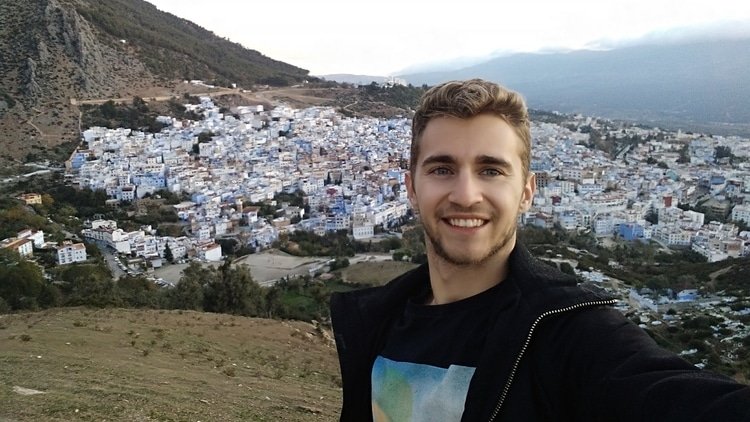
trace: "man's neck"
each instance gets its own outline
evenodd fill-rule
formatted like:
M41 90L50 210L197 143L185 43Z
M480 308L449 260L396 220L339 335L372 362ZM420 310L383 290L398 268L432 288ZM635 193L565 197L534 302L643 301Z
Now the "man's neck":
M510 244L508 248L500 251L490 259L481 264L457 266L446 261L431 251L427 251L432 294L426 303L433 305L451 303L476 295L500 283L506 278L509 269L508 260L514 245Z

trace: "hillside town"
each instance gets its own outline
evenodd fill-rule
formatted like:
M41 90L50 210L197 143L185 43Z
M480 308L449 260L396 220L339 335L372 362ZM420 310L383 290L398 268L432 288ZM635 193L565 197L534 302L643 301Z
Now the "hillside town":
M399 224L408 213L404 176L410 141L410 121L405 118L384 119L344 117L330 108L315 107L301 110L281 106L266 112L262 106L237 107L234 115L223 114L209 97L203 97L200 104L186 106L204 116L202 121L180 121L164 115L158 119L168 126L157 135L121 129L90 128L83 133L86 149L78 149L67 163L69 181L81 187L106 190L111 206L149 196L162 189L190 195L190 200L173 206L176 213L189 227L184 237L156 237L142 231L128 233L116 228L116 222L94 223L83 235L108 242L117 251L148 257L162 256L168 244L176 258L188 256L215 261L222 256L210 252L215 238L242 233L247 245L259 249L269 247L284 231L305 230L317 232L346 230L357 240L373 237L376 227L385 228ZM631 241L652 239L667 247L688 247L706 257L709 262L748 255L750 232L738 230L750 222L750 163L744 161L750 154L750 143L740 138L711 136L636 127L611 128L612 123L576 115L573 125L534 123L531 129L534 143L531 170L536 173L537 191L532 210L521 216L521 224L569 230L591 230L600 240L616 237ZM609 130L608 137L640 140L618 151L616 160L589 146L590 130ZM282 192L303 194L306 207L272 203L278 210L276 219L258 218L259 206ZM706 213L677 206L700 204ZM716 157L724 148L729 152L725 157Z
M376 232L400 225L410 215L404 182L410 139L410 120L402 116L390 119L344 117L331 108L313 107L301 110L280 106L268 111L262 106L240 106L225 114L209 97L202 97L199 104L186 104L187 109L203 116L203 120L193 121L164 116L157 118L166 127L157 134L93 127L83 131L84 147L77 149L66 163L66 181L76 186L106 191L112 207L146 198L166 190L186 197L172 208L185 227L182 237L160 236L149 226L127 232L110 220L89 221L81 236L101 242L119 253L136 256L160 266L167 250L173 259L222 260L222 251L215 239L233 236L255 251L270 247L284 233L302 230L318 233L345 230L357 241L372 238ZM578 115L563 124L539 122L532 123L533 151L531 169L536 175L537 191L532 209L520 217L520 224L574 231L591 231L601 243L616 237L629 241L655 241L665 247L690 248L713 262L750 253L750 232L739 230L750 222L750 163L744 161L750 154L750 144L745 139L678 132L620 124ZM590 145L592 132L605 133L608 139L629 141L616 152L616 160ZM19 237L5 240L3 244L27 255L29 234L19 233ZM302 195L304 207L273 200L280 193ZM70 251L78 245L60 245L61 264L84 258L80 253L73 259ZM259 213L264 203L275 209L274 219L261 218ZM39 193L29 193L20 198L30 204L40 201ZM699 203L705 212L695 211Z
M219 239L238 239L249 251L270 248L282 236L297 231L346 233L353 239L366 241L412 220L403 179L409 158L410 120L402 116L389 119L347 117L326 106L298 110L283 105L267 111L263 106L243 106L221 110L209 97L202 97L199 104L184 105L204 118L198 121L159 116L164 128L159 134L95 127L83 131L83 143L66 162L65 181L70 185L106 192L108 206L114 208L147 202L166 192L183 198L169 206L182 230L179 236L167 236L148 225L129 230L118 226L118 221L97 218L86 220L79 237L120 254L113 259L131 276L140 273L136 268L157 268L168 263L189 261L216 262L224 259ZM693 250L711 263L750 254L750 231L744 230L750 222L750 163L750 143L746 139L667 131L581 116L552 115L553 119L537 119L532 124L533 151L530 169L536 174L537 191L531 210L519 217L519 225L591 234L601 246L617 241L655 243L664 250ZM708 312L720 322L713 331L728 330L736 339L747 335L747 329L738 319L750 311L726 305L738 299L724 295L708 295L691 288L671 294L630 287L595 270L575 268L577 275L617 293L624 311L634 310L642 326L670 324L675 312ZM80 242L46 243L42 230L25 230L0 244L28 258L36 248L55 250L58 266L87 261L86 246ZM596 137L604 137L617 147L613 155L594 147ZM29 191L17 198L30 205L42 203L43 195ZM276 198L299 197L298 205Z

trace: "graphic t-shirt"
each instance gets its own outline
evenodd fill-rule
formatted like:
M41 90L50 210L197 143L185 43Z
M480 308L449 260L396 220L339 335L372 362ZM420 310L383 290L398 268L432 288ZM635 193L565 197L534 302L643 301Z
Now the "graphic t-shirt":
M402 316L394 324L387 336L383 350L377 357L372 370L372 400L373 418L375 422L384 421L441 421L445 422L460 421L469 385L480 357L495 314L504 307L502 299L509 296L502 292L508 283L500 283L484 292L460 301L442 305L423 305L430 291L425 292L408 303Z

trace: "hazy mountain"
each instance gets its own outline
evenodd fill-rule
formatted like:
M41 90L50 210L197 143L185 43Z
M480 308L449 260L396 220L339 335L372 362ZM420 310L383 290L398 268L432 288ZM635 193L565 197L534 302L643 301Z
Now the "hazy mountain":
M692 123L718 123L747 124L750 120L750 39L699 42L686 44L635 46L603 51L577 51L543 54L518 54L499 58L455 71L414 74L400 76L415 85L432 84L447 80L479 77L497 81L524 94L531 107L566 112L577 112L615 118Z
M178 81L189 79L200 79L225 86L232 83L247 87L255 83L285 85L301 81L309 77L306 70L275 60L218 36L190 22L159 10L151 4L141 0L26 0L22 1L0 0L0 145L7 146L0 158L21 158L34 149L42 150L64 141L76 141L78 111L71 103L71 98L82 99L117 97L129 97L156 87L168 89Z
M370 76L366 75L346 74L329 74L327 75L320 75L319 77L329 81L333 81L341 83L348 83L362 85L368 85L373 82L382 83L386 82L391 79L385 76Z

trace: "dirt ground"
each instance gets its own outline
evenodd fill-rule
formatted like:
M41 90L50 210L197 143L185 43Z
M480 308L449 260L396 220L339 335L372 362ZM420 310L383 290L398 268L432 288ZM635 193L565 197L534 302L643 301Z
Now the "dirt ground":
M336 352L329 332L306 323L277 321L228 315L183 311L67 308L0 316L0 421L328 421L337 420L341 402L341 390Z
M326 262L328 258L316 257L297 257L275 250L269 250L256 254L251 254L234 261L235 265L243 264L249 266L254 280L263 285L269 285L272 281L287 275L302 275L309 274L309 270L314 269ZM178 283L182 272L189 264L172 264L159 268L154 271L154 276L159 277L174 284ZM221 263L205 263L202 265L208 265L217 266Z
M297 257L275 250L268 250L257 254L248 255L235 261L235 264L241 264L248 265L251 269L252 278L262 285L287 275L305 275L325 264L328 258L320 257Z

